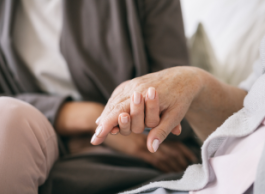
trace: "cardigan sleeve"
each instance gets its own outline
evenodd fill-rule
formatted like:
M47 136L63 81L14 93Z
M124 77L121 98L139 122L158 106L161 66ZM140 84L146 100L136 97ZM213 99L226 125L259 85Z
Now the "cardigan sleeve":
M143 14L141 14L142 20L142 24L143 34L148 60L150 67L150 72L155 72L167 68L175 66L185 65L189 65L188 56L188 52L184 30L181 8L180 1L176 0L146 0L142 2L141 10Z
M71 97L67 96L60 97L58 96L53 96L45 94L29 93L23 93L15 95L11 95L2 93L0 96L6 96L13 97L19 100L21 100L30 104L36 108L41 112L43 113L46 118L50 121L53 126L55 125L55 122L59 112L61 108L64 103L72 100Z
M24 101L32 105L45 115L54 127L56 119L61 108L64 103L71 100L71 98L67 96L60 97L56 96L47 95L43 94L20 94L15 97L18 99Z

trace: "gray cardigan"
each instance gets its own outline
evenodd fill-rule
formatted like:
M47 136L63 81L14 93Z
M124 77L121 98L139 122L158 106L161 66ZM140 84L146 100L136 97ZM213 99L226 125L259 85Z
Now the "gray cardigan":
M100 0L63 0L63 26L60 44L60 48L69 68L74 84L85 101L93 101L105 104L113 91L120 83L138 76L175 66L184 65L188 65L188 57L182 19L181 9L179 0L165 0L161 1L157 0L114 0L110 1ZM14 0L0 0L0 95L6 95L15 97L31 104L42 112L53 124L60 106L68 98L65 96L52 96L42 91L38 85L35 78L18 54L13 44L13 26L17 5L21 2Z
M101 103L106 103L114 88L122 82L129 79L169 67L188 64L188 56L182 20L181 9L179 0L63 0L63 26L60 44L61 51L66 61L75 85L85 101L93 101ZM106 193L116 193L151 180L164 180L165 176L169 177L180 175L165 175L140 159L114 152L109 152L106 147L100 146L106 152L90 153L61 157L54 165L45 184L39 188L39 194L77 193L81 194ZM34 77L16 51L12 37L14 20L17 6L21 1L15 0L0 0L0 96L11 96L29 103L38 109L54 124L58 112L62 104L69 99L65 96L54 96L41 91ZM67 154L64 146L60 146L61 153ZM188 133L187 137L193 135Z
M186 191L203 189L210 180L214 180L215 176L210 167L208 159L212 157L224 140L228 138L238 138L246 136L253 132L261 123L265 116L265 73L264 75L265 67L265 37L264 37L261 44L260 51L260 58L254 65L254 70L247 80L240 84L240 88L250 91L244 100L244 107L239 111L231 116L218 128L206 139L202 147L202 164L193 165L188 168L180 180L154 182L132 191L124 192L124 194L138 193L149 189L161 187L173 190ZM254 186L254 194L261 194L265 193L265 147L264 149L257 170L257 174Z

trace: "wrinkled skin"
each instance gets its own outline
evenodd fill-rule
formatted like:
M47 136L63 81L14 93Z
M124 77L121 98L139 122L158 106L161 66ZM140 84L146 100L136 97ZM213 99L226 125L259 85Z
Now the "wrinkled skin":
M197 72L201 71L196 68L184 67L174 67L159 72L146 75L126 82L117 87L108 102L101 116L99 124L103 129L93 140L94 145L102 143L106 137L112 130L116 130L119 123L118 118L121 113L130 113L130 106L131 98L135 91L141 94L143 98L146 98L148 88L154 87L159 99L159 115L154 117L152 114L148 115L145 115L145 120L153 120L147 117L152 117L157 118L151 123L158 123L152 126L148 123L144 123L148 127L154 127L149 133L147 141L147 147L150 152L154 152L152 145L154 139L158 139L161 144L171 131L179 125L181 120L183 119L193 100L203 87L201 86L201 82ZM144 131L144 124L141 129L137 129L137 133ZM128 134L128 132L124 133L120 131L121 134ZM133 133L134 129L132 129Z
M239 110L243 107L243 101L247 92L239 88L223 83L204 70L194 67L174 67L162 71L146 75L126 82L117 87L105 108L98 123L98 127L95 134L92 139L91 143L95 145L102 143L109 133L119 132L124 135L128 135L131 131L135 133L141 133L144 129L145 125L152 128L147 138L147 147L150 152L156 152L158 148L170 132L178 135L181 130L179 123L185 117L190 124L197 135L203 141L219 126L230 116L235 112ZM149 95L150 88L155 92L155 97L152 101ZM129 122L121 123L122 118L128 117ZM137 127L132 123L138 123ZM138 99L136 103L133 99Z

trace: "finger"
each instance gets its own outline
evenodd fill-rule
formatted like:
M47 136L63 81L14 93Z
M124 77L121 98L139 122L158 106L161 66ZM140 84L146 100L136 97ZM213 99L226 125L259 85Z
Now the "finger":
M150 128L152 128L156 127L159 123L160 119L159 110L159 100L158 96L154 87L150 87L147 92L145 100L145 114L146 112L145 119L145 125Z
M173 134L179 136L181 134L182 128L181 124L177 125L171 132Z
M131 122L130 124L130 115L127 113L121 113L119 116L118 122L119 124L120 132L122 135L126 135L126 136L130 134L131 133L130 126Z
M125 112L129 113L130 107L130 99L128 99L120 103L116 103L116 104L112 106L110 105L106 106L106 110L104 109L103 113L100 120L99 125L96 130L96 136L101 139L103 138L104 139L107 137L108 133L110 133L113 128L118 126L118 120L119 114ZM92 144L94 145L98 145L100 141L95 142L91 141ZM104 141L105 140L103 140L101 143Z
M141 93L135 92L134 93L131 98L130 108L131 124L131 128L132 132L137 133L141 133L143 132L145 127L144 122L144 101Z
M100 144L104 141L107 136L101 137L97 137L96 134L94 134L91 139L91 143L90 141L91 144L96 145Z
M149 151L153 153L156 152L159 147L159 146L165 139L172 130L172 129L176 127L178 122L176 118L176 113L172 111L166 110L162 115L161 120L159 125L151 130L148 135L147 140L147 147Z
M99 116L96 121L97 122L95 122L98 126L101 118L101 116Z
M194 163L198 162L198 160L194 153L185 146L186 145L180 144L179 147L180 151L185 155L187 159L190 159L188 160Z
M111 131L110 133L113 135L117 135L119 133L120 129L118 127L114 127Z
M101 126L97 126L99 127L97 128L95 133L91 139L91 142L90 143L94 145L98 145L102 143L103 143L106 138L108 134L105 136L98 136L98 134L100 134L103 129L102 125L99 125ZM119 133L119 129L117 126L113 128L110 133L113 135L117 135Z

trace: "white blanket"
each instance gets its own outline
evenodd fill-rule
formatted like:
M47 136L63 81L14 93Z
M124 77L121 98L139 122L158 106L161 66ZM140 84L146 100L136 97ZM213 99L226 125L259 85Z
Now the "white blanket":
M175 190L185 191L198 190L204 188L210 180L214 180L215 176L210 166L208 158L211 158L223 141L227 138L233 137L234 138L239 137L243 137L253 132L261 123L265 116L265 76L264 72L265 68L265 38L263 38L260 51L261 55L258 63L251 76L252 78L245 82L240 85L245 89L250 89L248 94L244 100L244 107L239 111L230 117L206 139L202 147L202 164L193 165L188 168L185 173L182 179L178 180L166 181L154 182L142 187L132 191L124 192L124 194L128 194L137 193L150 189L160 187ZM263 180L256 179L256 181L263 182Z

